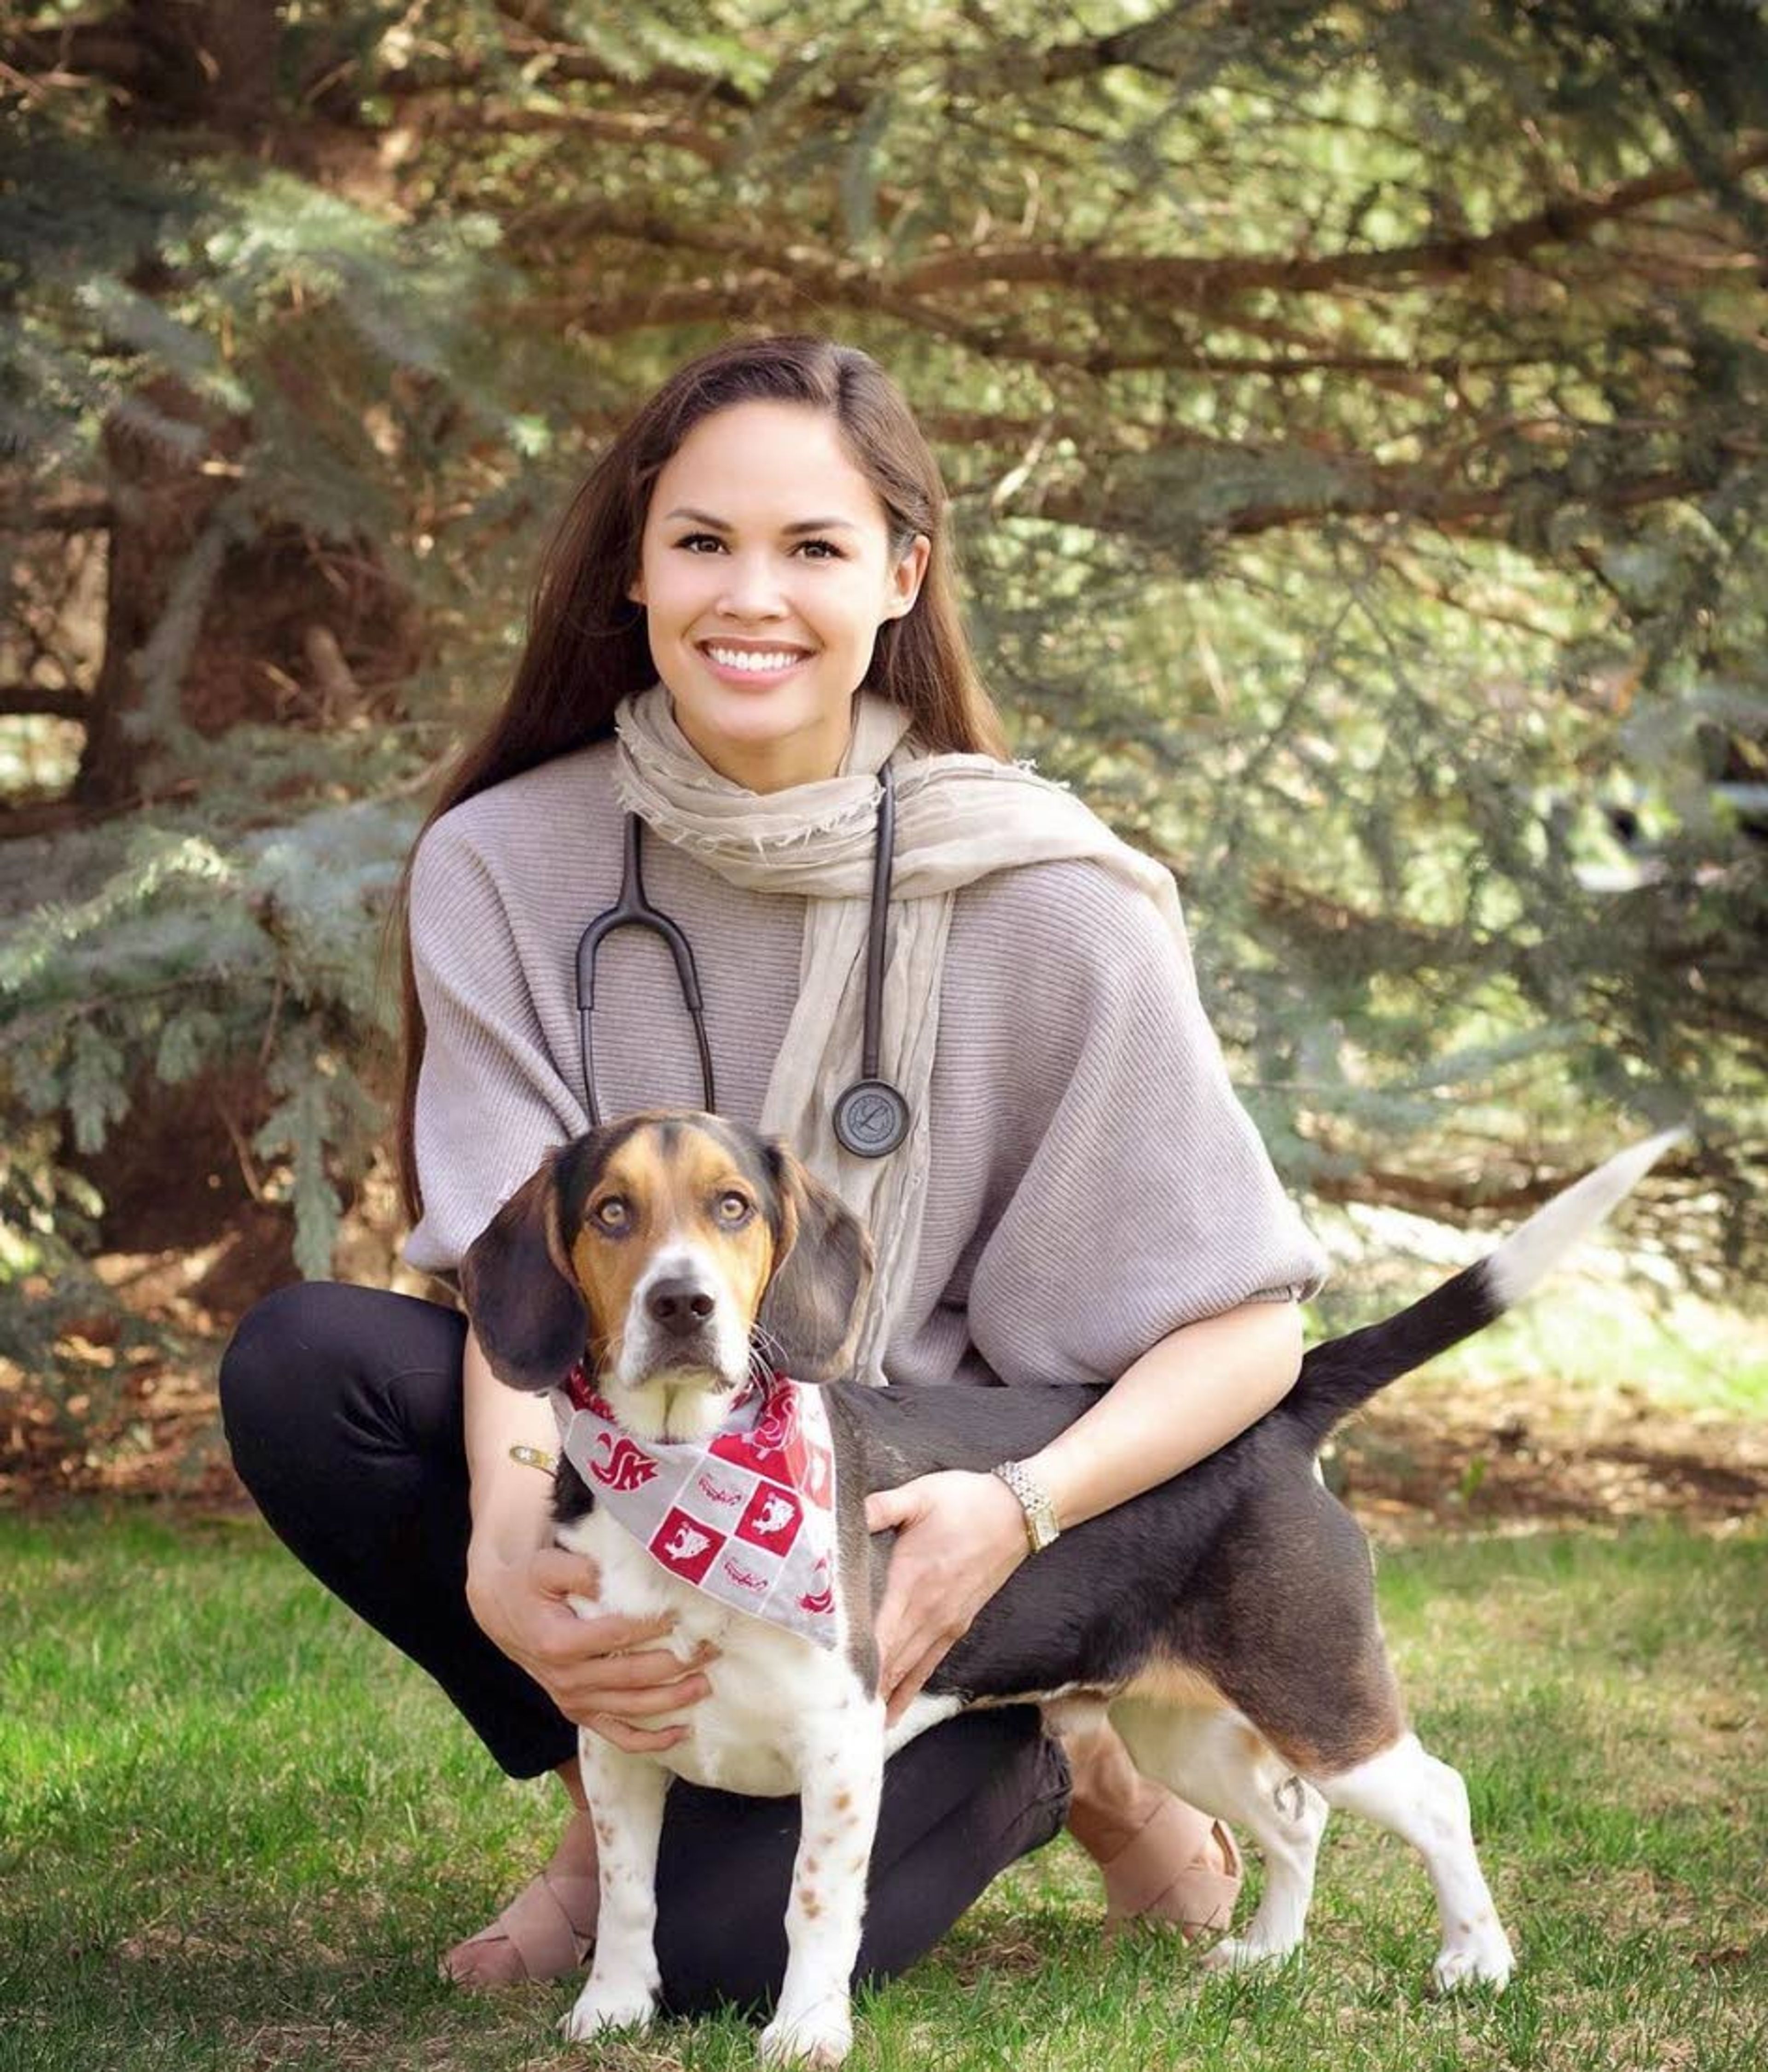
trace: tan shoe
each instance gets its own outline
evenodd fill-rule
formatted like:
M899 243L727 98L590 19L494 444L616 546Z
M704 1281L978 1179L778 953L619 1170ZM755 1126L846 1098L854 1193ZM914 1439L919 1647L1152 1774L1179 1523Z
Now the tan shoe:
M1188 1939L1204 1931L1227 1928L1243 1881L1243 1865L1233 1836L1225 1827L1167 1793L1130 1840L1100 1866L1106 1889L1106 1929L1113 1930L1134 1918L1154 1918L1178 1924Z
M575 1812L549 1862L486 1927L449 1950L440 1961L441 1975L468 1991L483 1991L564 1976L580 1968L593 1947L599 1893L593 1827L589 1814Z

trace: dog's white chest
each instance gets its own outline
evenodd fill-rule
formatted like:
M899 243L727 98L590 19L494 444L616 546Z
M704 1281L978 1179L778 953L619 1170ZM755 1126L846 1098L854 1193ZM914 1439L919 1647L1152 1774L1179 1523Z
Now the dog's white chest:
M720 1651L703 1672L712 1687L709 1696L679 1711L643 1724L687 1728L683 1739L654 1757L660 1764L689 1782L747 1795L780 1796L798 1792L813 1741L819 1753L827 1745L830 1721L851 1713L852 1731L877 1733L878 1700L863 1688L843 1649L826 1650L800 1634L731 1609L663 1569L605 1511L598 1511L560 1530L560 1543L596 1560L601 1586L595 1597L571 1600L580 1614L644 1618L670 1612L676 1620L671 1636L657 1644L685 1661L708 1641Z

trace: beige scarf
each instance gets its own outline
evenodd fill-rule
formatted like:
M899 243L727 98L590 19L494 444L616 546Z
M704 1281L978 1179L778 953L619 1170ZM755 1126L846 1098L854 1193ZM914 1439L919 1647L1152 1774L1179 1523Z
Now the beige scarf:
M881 1386L884 1351L909 1295L917 1257L929 1161L929 1093L953 898L958 890L993 872L1038 861L1087 857L1099 861L1154 901L1182 945L1184 939L1178 893L1170 873L1122 841L1075 796L1025 766L978 754L925 752L903 709L867 689L856 694L849 750L834 777L758 795L712 770L681 733L660 683L619 705L617 787L623 805L731 883L807 898L799 994L768 1087L761 1120L872 1228L879 1260L872 1303L859 1340L856 1376ZM861 1075L865 968L879 788L876 773L894 753L896 833L882 1008L880 1071L904 1093L912 1115L909 1137L893 1154L872 1160L847 1152L833 1133L833 1106L840 1093Z

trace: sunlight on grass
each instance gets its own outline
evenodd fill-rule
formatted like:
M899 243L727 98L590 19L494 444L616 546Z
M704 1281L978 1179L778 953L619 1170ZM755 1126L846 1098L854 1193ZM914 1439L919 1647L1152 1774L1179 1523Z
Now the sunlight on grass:
M853 2064L862 2071L942 2066L1142 2072L1151 2067L1314 2068L1754 2072L1768 2049L1768 1909L1762 1890L1762 1781L1768 1769L1768 1535L1712 1540L1659 1529L1628 1535L1460 1542L1382 1557L1383 1610L1421 1732L1466 1774L1490 1877L1523 1960L1509 1992L1439 2003L1424 1990L1435 1935L1425 1881L1400 1844L1347 1819L1328 1835L1308 1955L1270 1976L1204 1980L1171 1935L1147 1930L1101 1944L1095 1879L1066 1840L1009 1873L913 1974L866 2000ZM660 2027L652 2037L585 2055L557 2040L564 1988L467 2000L435 1980L435 1953L496 1906L545 1845L549 1811L535 1790L501 1780L437 1692L339 1610L253 1524L178 1525L95 1511L43 1524L0 1522L0 2071L214 2067L600 2067L609 2072L749 2066L754 2033L738 2019Z

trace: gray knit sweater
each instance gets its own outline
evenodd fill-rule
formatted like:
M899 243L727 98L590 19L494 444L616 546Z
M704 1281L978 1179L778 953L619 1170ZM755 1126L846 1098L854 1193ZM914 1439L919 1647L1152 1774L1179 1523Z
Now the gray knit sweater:
M1151 904L1097 863L1032 864L982 878L955 895L933 1079L929 1194L913 1293L884 1355L891 1381L1111 1380L1170 1331L1249 1300L1309 1297L1323 1279L1325 1258L1282 1191L1255 1129L1233 1092L1190 965ZM415 1147L425 1211L404 1248L412 1266L444 1275L547 1151L585 1128L574 987L575 949L583 927L618 897L623 815L613 787L613 744L602 742L498 785L448 812L425 836L412 875L411 942L428 1036L418 1093ZM647 828L644 869L650 900L686 930L699 964L721 1112L754 1124L798 985L803 898L737 889ZM604 1116L657 1106L702 1104L697 1053L668 953L654 936L623 929L605 944L597 973L595 1064Z

